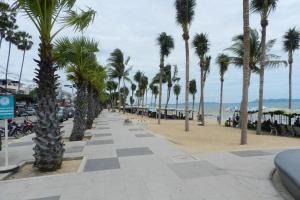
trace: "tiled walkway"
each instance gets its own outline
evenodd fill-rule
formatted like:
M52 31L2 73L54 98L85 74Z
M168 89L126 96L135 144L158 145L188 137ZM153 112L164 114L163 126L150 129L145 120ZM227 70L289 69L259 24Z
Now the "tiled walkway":
M120 116L116 113L104 112L95 122L95 129L86 131L93 135L92 141L67 143L65 157L83 155L85 162L80 172L67 174L0 182L0 200L27 200L31 199L40 200L255 200L276 200L281 198L270 182L269 175L274 166L273 161L276 151L253 151L214 153L188 155L184 152L178 149L172 144L156 135L148 132L135 125L124 125ZM32 145L30 138L24 138L22 143L10 144L11 163L17 163L24 159L32 159ZM69 121L65 126L67 135L71 126ZM3 151L0 155L1 166L3 163Z

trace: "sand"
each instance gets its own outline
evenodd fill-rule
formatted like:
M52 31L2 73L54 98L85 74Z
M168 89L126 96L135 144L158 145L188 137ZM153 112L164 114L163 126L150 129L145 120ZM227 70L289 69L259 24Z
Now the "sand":
M240 145L240 136L241 132L240 129L222 126L218 125L216 121L208 120L205 127L201 126L200 127L196 121L190 121L190 132L184 132L184 120L161 120L161 125L158 125L156 119L129 114L125 114L124 118L128 118L134 120L150 131L161 136L175 145L188 153L211 152L220 152L237 150L258 149L279 149L289 147L300 147L300 138L285 137L279 136L271 136L266 133L263 135L256 135L255 131L248 131L248 145Z

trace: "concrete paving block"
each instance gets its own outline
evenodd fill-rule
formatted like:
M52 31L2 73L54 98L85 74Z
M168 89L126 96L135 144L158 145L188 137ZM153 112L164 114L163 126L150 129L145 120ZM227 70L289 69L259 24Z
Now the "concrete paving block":
M87 142L87 144L88 146L93 145L100 145L113 144L114 142L114 141L110 139L111 140L92 140Z
M25 146L29 146L34 145L34 142L32 141L28 141L26 142L12 143L7 146L12 147L16 147Z
M147 133L145 134L135 134L136 137L139 138L154 137L154 135Z
M118 149L116 150L117 154L118 157L122 157L135 156L150 155L154 153L147 147L139 147L137 148L130 148Z
M41 198L29 199L32 200L59 200L60 198L60 196L51 196L47 197L43 197Z
M65 153L81 153L83 151L84 147L85 146L71 146L73 147L68 147L65 149Z
M206 177L223 175L227 174L227 172L206 161L194 161L196 162L176 163L168 164L168 166L179 178L184 179L190 179L202 177Z
M256 150L250 150L248 151L235 151L231 152L232 154L242 157L249 157L264 156L273 155L272 153L264 151Z
M103 137L112 136L112 134L110 133L101 133L99 134L94 134L95 137Z
M105 170L119 169L120 167L119 161L118 158L105 158L101 159L91 159L87 160L86 164L83 171L86 172L98 171Z

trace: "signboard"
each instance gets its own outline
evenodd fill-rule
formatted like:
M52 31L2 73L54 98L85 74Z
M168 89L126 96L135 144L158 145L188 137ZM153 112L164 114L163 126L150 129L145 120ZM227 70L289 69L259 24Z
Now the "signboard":
M15 116L15 99L13 95L2 95L4 96L0 96L0 119L7 119L14 118Z

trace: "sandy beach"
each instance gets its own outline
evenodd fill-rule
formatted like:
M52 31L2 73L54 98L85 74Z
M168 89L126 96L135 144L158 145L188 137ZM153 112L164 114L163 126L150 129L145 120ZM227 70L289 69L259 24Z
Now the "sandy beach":
M157 120L151 118L139 116L135 114L126 114L122 117L131 119L135 121L146 129L165 138L167 140L188 153L211 152L217 152L253 149L277 149L289 147L300 147L300 138L295 138L276 136L271 136L266 133L263 135L256 135L255 131L249 131L248 138L248 144L244 146L240 145L240 129L228 127L219 126L216 121L208 120L205 127L198 125L197 121L190 121L190 132L184 132L184 120L162 120L160 125L157 124Z

